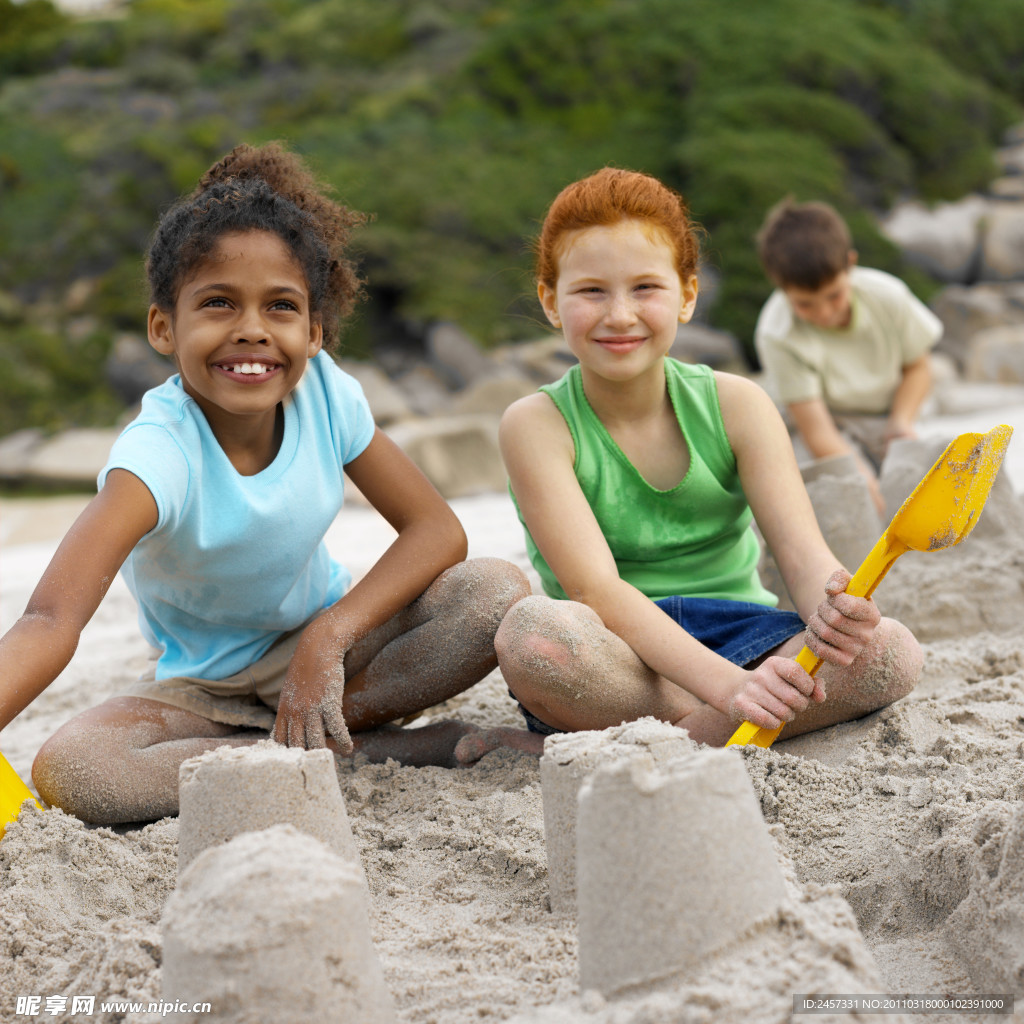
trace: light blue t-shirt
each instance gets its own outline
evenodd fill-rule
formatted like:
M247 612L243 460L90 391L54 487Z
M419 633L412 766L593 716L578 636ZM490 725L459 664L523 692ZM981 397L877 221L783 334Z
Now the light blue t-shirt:
M359 384L322 352L311 360L301 381L284 404L284 437L273 463L255 476L240 476L222 450L198 404L184 391L178 374L144 396L139 416L120 435L98 480L100 488L111 468L128 469L150 489L158 509L158 525L139 541L121 571L137 602L142 633L161 653L156 670L158 680L182 675L216 680L235 674L259 659L283 632L293 629L343 596L351 581L350 573L330 557L323 538L344 502L344 466L364 451L374 433L374 420Z

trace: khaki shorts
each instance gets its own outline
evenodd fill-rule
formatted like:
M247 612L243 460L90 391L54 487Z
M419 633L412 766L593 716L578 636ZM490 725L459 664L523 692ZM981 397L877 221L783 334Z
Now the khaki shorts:
M191 677L174 677L156 680L156 652L151 665L135 683L118 695L144 698L172 705L213 721L245 728L254 728L272 731L275 723L277 706L288 668L304 626L282 635L260 659L238 673L219 680L210 680Z
M156 666L159 652L154 650L151 664L138 680L117 696L140 697L171 705L209 720L244 728L253 728L272 732L275 724L277 706L290 663L308 621L294 630L283 634L260 659L238 673L220 680L210 680L193 677L173 677L156 680ZM404 725L422 716L422 709L395 720L394 724Z

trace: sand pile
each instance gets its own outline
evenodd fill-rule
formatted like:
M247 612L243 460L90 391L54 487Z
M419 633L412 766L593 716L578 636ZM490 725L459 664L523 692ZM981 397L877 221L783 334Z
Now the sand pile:
M990 536L978 531L958 553L906 554L878 594L882 610L925 625L925 678L909 700L861 720L762 750L738 751L784 879L787 897L770 919L681 974L609 997L580 989L577 919L571 908L551 911L540 764L529 756L498 750L462 772L346 762L337 769L340 788L366 879L370 935L400 1022L459 1024L488 1020L533 1024L689 1024L695 1022L790 1020L794 994L807 992L953 994L1015 992L1024 1011L1024 611L1020 501L1010 488L994 504ZM41 996L40 1020L154 1024L161 1017L146 1006L163 998L160 920L177 875L178 821L169 820L139 829L89 829L60 813L27 811L0 842L0 1019L15 1019L17 997ZM41 740L71 712L102 699L132 678L146 654L136 637L131 601L117 584L69 670L3 737L4 751L23 776ZM471 554L495 554L526 565L508 499L490 496L454 503L471 537ZM496 672L443 711L486 726L519 724ZM5 555L4 626L16 615L52 548L26 545ZM709 839L703 871L727 895L736 880L713 875L717 852ZM665 852L665 887L694 869ZM962 1024L1003 1018L935 1015L915 1018ZM349 517L345 543L360 549L358 517ZM75 997L96 996L92 1014L71 1012ZM45 999L65 996L66 1010L46 1014ZM100 1008L112 1000L134 1000L141 1008Z

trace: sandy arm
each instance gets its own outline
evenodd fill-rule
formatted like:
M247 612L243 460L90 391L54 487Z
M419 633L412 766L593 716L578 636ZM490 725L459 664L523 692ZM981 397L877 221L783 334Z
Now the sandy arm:
M881 617L873 601L844 594L849 575L828 546L822 534L796 462L787 431L771 399L753 381L720 372L716 376L725 428L734 452L743 489L762 534L775 559L797 611L809 627L808 644L816 654L832 664L848 665L870 639Z
M140 538L157 524L157 506L146 485L128 471L115 469L109 473L105 486L80 515L63 540L27 604L25 612L0 641L0 728L4 727L25 708L64 670L75 652L82 630L92 616L126 558Z
M323 747L327 733L334 736L343 752L351 752L351 742L341 709L344 687L343 658L352 645L415 600L441 572L465 558L467 550L465 533L453 511L412 461L379 429L365 450L345 468L349 478L397 532L397 537L368 572L338 602L306 628L295 653L282 691L274 737L293 746Z

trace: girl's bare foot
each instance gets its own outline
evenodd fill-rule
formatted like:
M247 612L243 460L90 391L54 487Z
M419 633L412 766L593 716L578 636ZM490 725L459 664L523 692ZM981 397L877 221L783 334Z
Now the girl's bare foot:
M476 729L467 733L460 738L454 749L455 758L460 766L467 767L477 762L488 753L499 748L505 748L525 752L539 757L543 752L544 736L527 730L508 727L497 727L484 730Z

